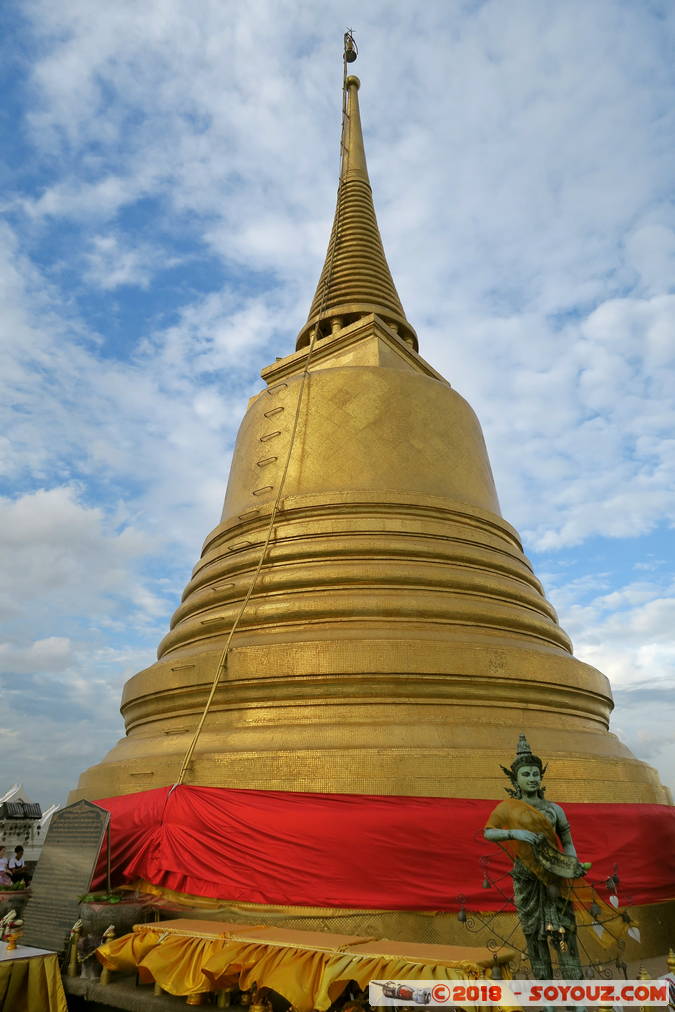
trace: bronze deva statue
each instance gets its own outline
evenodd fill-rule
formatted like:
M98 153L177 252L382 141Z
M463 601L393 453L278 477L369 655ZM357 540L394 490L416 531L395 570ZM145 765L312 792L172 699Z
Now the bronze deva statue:
M515 759L510 768L501 767L513 786L506 788L511 800L500 802L491 813L484 831L484 838L502 845L514 861L512 872L515 905L526 941L533 977L537 979L552 979L551 946L556 953L561 976L569 980L581 979L583 975L578 952L576 922L572 902L572 881L585 875L590 865L578 861L568 821L561 806L545 800L542 782L546 769L539 757L533 754L524 734L520 734Z

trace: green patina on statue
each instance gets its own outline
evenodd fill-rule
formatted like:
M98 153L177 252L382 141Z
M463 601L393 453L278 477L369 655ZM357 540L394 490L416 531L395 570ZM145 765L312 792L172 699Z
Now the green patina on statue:
M510 768L501 767L513 786L506 789L512 800L502 802L492 811L484 832L484 837L503 846L513 859L514 901L525 937L533 976L537 979L552 979L551 947L555 950L561 974L566 980L581 979L583 975L577 947L577 929L572 900L571 881L584 875L590 866L578 861L568 821L562 807L544 799L542 779L546 770L540 758L532 753L524 734L520 734L515 759Z

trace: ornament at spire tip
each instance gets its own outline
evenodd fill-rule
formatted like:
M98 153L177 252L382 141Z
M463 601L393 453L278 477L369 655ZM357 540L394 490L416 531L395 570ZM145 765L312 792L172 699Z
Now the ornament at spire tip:
M348 87L353 86L359 89L360 87L360 79L355 75L350 75L346 78L345 85Z
M354 39L353 34L351 29L348 29L344 34L344 59L346 63L353 63L357 58L358 52L358 48Z

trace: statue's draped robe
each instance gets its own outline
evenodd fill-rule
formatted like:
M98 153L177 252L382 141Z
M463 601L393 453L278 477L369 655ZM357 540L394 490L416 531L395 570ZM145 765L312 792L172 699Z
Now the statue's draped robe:
M512 875L514 886L514 899L523 931L527 939L535 975L541 979L550 976L550 959L548 955L547 938L551 939L558 950L560 963L567 976L577 975L576 923L572 901L572 882L558 877L545 869L537 860L532 845L518 840L507 840L499 842L514 860ZM521 800L509 800L499 803L490 816L485 828L504 830L524 830L543 835L550 845L559 850L560 844L550 817Z

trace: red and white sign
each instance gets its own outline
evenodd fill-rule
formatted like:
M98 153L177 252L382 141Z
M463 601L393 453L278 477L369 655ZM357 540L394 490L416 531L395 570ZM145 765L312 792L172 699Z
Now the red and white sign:
M531 1007L548 1006L625 1006L667 1006L669 1002L668 980L622 980L544 981L520 980L501 981L491 980L461 981L405 980L371 981L369 985L369 1003L374 1006L401 1006L415 1004L422 1006L510 1006Z

